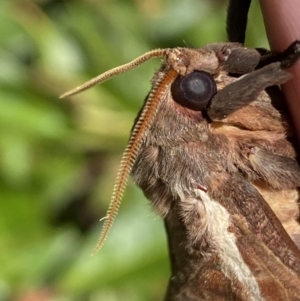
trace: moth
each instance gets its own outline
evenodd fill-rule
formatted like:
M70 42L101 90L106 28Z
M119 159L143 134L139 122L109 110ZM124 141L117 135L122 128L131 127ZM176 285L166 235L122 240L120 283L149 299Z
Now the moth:
M157 49L147 53L129 63L110 70L62 96L66 97L84 90L113 76L131 69L154 57L164 57L164 62L152 80L152 87L134 123L129 141L122 158L110 206L106 216L102 233L96 249L101 248L113 223L130 174L158 213L164 220L168 238L171 266L171 275L165 299L167 301L233 300L254 301L300 301L300 254L299 197L300 169L297 159L297 151L293 131L279 85L289 80L291 76L287 69L300 58L300 41L296 41L281 53L243 47L250 0L233 0L229 2L227 22L228 42L210 44L197 49L187 48Z

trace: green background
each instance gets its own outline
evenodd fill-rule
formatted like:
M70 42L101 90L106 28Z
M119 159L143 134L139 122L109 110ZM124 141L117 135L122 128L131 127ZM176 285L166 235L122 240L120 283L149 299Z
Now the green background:
M117 219L106 243L99 253L91 255L101 230L100 218L105 216L122 152L126 145L132 123L150 87L150 79L159 66L161 59L154 59L136 69L72 98L60 100L59 95L104 71L129 61L151 49L177 46L200 47L206 43L226 40L225 25L226 1L196 0L137 0L133 1L117 0L54 1L48 0L1 0L0 5L0 230L0 300L34 301L39 300L96 300L112 301L121 300L162 300L166 288L169 272L166 242L162 221L153 211L149 203L133 184L129 184ZM255 1L252 6L247 37L247 46L268 47L258 5Z

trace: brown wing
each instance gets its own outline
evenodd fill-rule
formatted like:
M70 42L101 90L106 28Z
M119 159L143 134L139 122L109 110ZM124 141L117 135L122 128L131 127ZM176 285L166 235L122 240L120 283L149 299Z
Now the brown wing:
M219 190L209 195L204 192L200 192L198 200L192 199L181 200L185 205L185 212L188 204L190 209L188 214L183 212L182 208L173 208L166 217L165 222L168 235L172 270L172 274L166 298L167 301L180 300L190 301L201 300L238 300L293 301L300 300L300 252L292 241L271 209L259 193L250 183L239 177L230 177ZM216 224L208 225L206 233L199 242L191 242L189 234L191 226L201 228L195 221L205 211L208 215L213 208L214 218L207 218L207 222ZM221 233L217 233L214 228L221 229Z

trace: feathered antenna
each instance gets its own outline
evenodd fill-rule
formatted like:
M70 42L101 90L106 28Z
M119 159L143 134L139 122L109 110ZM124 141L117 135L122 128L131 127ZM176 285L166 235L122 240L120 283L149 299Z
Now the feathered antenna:
M132 61L126 64L118 66L103 73L94 78L80 86L77 87L61 95L60 98L63 98L77 94L87 89L88 89L97 84L102 83L107 80L117 75L133 69L139 65L152 58L157 57L165 57L168 50L169 49L156 49L148 52L138 57Z
M161 102L161 96L165 91L168 84L174 80L177 74L174 70L171 70L159 81L155 83L148 97L142 112L133 129L127 146L123 154L117 176L116 183L115 183L111 200L100 237L94 251L97 252L102 246L107 237L116 216L129 178L131 171L141 147L144 135L151 126Z
M106 215L103 219L105 220L98 242L94 250L94 253L98 251L103 245L113 224L116 216L133 166L142 144L142 139L154 120L160 104L161 97L170 83L176 78L178 72L171 70L164 74L159 80L155 82L149 95L142 111L133 129L127 146L123 154L113 191L109 207ZM125 72L134 68L146 61L154 57L158 57L167 56L169 49L157 49L148 52L132 61L128 63L110 70L100 75L80 86L62 95L61 98L76 94L108 79L118 74Z

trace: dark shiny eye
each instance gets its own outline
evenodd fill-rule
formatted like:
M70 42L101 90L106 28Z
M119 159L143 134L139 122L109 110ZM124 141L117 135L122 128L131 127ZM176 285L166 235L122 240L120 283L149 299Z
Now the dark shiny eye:
M213 96L217 91L216 84L213 78L209 73L202 71L195 71L185 76L178 76L171 86L171 90L172 96L175 101L183 106L193 110L198 111L205 109L208 103Z

